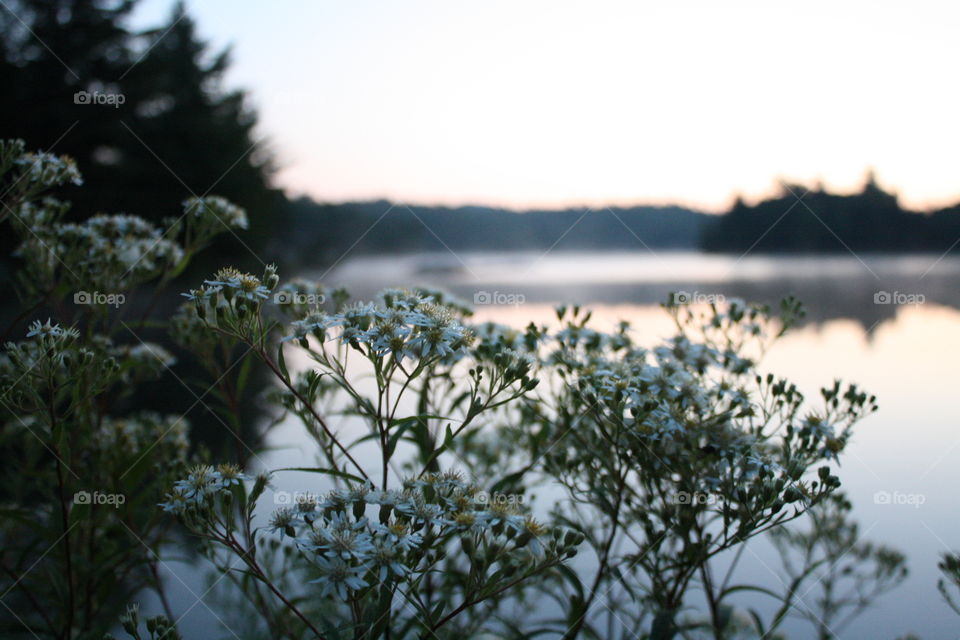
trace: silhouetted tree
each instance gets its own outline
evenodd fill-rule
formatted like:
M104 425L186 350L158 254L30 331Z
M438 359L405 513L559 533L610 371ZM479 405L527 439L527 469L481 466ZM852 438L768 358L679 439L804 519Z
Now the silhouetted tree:
M704 227L701 246L708 251L735 252L807 252L811 253L889 251L926 251L943 252L960 237L960 208L956 207L929 214L906 211L901 207L895 194L886 192L877 182L874 173L870 172L860 193L849 195L836 195L823 190L822 185L810 190L798 185L783 185L779 196L748 207L740 198L727 213L712 220Z
M6 95L0 103L0 136L25 138L28 148L50 149L76 157L86 182L83 189L64 190L62 196L73 202L75 215L85 216L98 211L127 211L155 221L179 214L181 201L192 194L217 193L248 209L252 228L242 242L260 253L273 223L283 208L283 197L269 186L271 160L267 149L253 138L257 115L247 106L244 92L224 90L221 77L230 64L229 50L211 55L181 3L176 5L167 23L144 33L134 33L125 25L138 0L11 0L0 11L2 33L0 73ZM229 238L219 248L252 267L261 265L235 238ZM122 97L104 105L75 99L78 92Z

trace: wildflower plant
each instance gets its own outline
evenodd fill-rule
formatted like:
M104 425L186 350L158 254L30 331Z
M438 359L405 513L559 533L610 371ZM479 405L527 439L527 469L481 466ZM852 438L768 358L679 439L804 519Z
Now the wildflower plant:
M712 575L710 560L798 517L830 495L841 484L831 467L848 441L852 424L875 409L875 399L852 385L844 387L838 382L822 390L822 407L810 408L792 383L757 370L762 353L803 314L798 302L786 299L778 319L768 309L735 300L700 311L676 304L664 305L675 320L677 335L651 350L636 345L626 322L610 333L591 328L589 312L576 308L558 308L559 331L550 335L530 327L524 343L538 345L540 376L551 381L486 443L493 453L474 454L473 460L498 468L509 453L527 460L524 473L562 485L569 500L555 509L557 522L582 532L596 560L583 579L567 574L545 590L564 605L565 615L544 627L562 637L597 636L600 622L628 638L644 627L651 638L673 638L681 629L680 615L692 583L707 594L707 607L718 635L723 626L719 593L725 586Z
M465 320L469 310L438 292L387 290L374 302L349 302L344 294L333 295L329 305L299 306L301 295L327 301L319 287L300 282L281 287L275 268L269 265L260 277L225 268L185 295L183 326L190 325L192 339L202 344L201 326L213 341L230 340L242 345L276 376L279 384L273 398L302 422L320 451L321 464L311 470L331 478L334 487L322 496L279 508L264 526L255 526L255 503L267 486L266 476L259 477L249 496L242 487L220 487L211 468L197 468L170 492L162 507L179 514L190 530L212 543L211 557L225 551L241 559L256 580L246 585L251 602L264 602L263 591L269 592L295 620L273 625L271 633L287 633L291 624L319 637L394 635L404 637L487 624L490 604L499 602L517 586L553 568L574 554L581 535L541 524L518 505L488 504L485 487L458 472L440 467L455 440L467 437L482 425L481 417L511 404L538 385L530 375L533 359L507 354L480 354L472 349L477 336ZM300 589L289 595L277 586L273 560L261 561L261 549L282 550L300 561L287 569L303 576ZM286 364L289 349L299 349L312 367L292 375ZM333 426L331 415L362 426L349 436ZM372 445L377 456L354 454L365 445ZM473 614L482 604L488 608L482 617ZM280 620L283 616L270 612L264 620ZM357 381L371 378L365 389ZM362 464L373 457L379 464Z
M802 531L783 527L771 531L771 538L781 557L787 578L784 593L777 596L770 591L754 586L746 586L741 588L775 597L782 602L766 627L760 622L758 633L770 636L789 614L806 619L814 628L817 637L828 640L839 636L856 617L865 611L876 598L900 585L908 575L905 556L893 548L864 540L858 525L849 517L853 506L841 492L835 492L809 510L809 527ZM797 602L802 594L812 602L812 606ZM751 618L759 622L760 616L754 611Z
M144 317L132 318L118 302L148 284L153 297L211 237L212 215L185 221L164 231L135 216L99 214L79 222L67 221L68 205L49 196L50 188L83 182L72 160L45 153L26 153L20 141L0 141L0 221L16 242L17 269L11 283L23 309L4 330L0 360L0 450L7 461L0 484L0 588L6 608L16 612L12 628L3 628L3 637L99 637L113 626L129 592L153 588L165 604L158 552L171 537L171 520L156 508L157 498L189 457L188 426L182 416L145 411L129 405L135 391L162 376L176 359L164 346L138 338Z

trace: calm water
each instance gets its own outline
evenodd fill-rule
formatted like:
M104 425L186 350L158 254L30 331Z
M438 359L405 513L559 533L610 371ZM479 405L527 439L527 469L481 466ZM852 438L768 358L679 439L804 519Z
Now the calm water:
M911 632L925 639L957 639L960 619L943 604L936 588L938 555L949 548L960 549L957 487L960 470L960 394L956 393L960 340L960 260L935 256L743 258L682 253L655 254L529 254L436 255L348 259L329 271L304 274L332 285L345 284L358 299L370 299L381 287L417 284L441 287L477 305L477 320L493 320L521 327L533 320L550 323L554 303L575 302L594 307L597 322L611 325L621 318L631 320L641 341L652 343L671 333L671 322L657 305L671 291L684 291L693 301L736 296L752 301L775 302L788 292L802 298L810 311L807 323L776 345L769 353L763 367L794 380L809 398L836 377L855 382L878 396L881 410L858 425L839 474L851 501L864 538L896 547L907 554L911 575L899 589L887 595L840 635L844 638L889 639ZM273 468L305 464L311 453L296 424L282 424L271 436L271 445L282 448L262 457L262 463ZM737 574L739 581L782 587L773 570L780 566L771 548L762 541L750 542ZM922 505L879 504L874 495L881 492L918 495ZM201 603L185 618L195 628L220 626ZM285 473L279 484L290 490L316 486L316 480ZM812 626L796 620L785 628L791 638L812 638ZM185 589L176 594L177 601L189 607L197 598ZM748 603L767 613L773 606L757 595ZM546 488L537 494L542 502L560 494ZM187 567L171 566L182 577ZM816 590L803 595L812 603ZM217 635L232 636L221 627ZM193 587L197 597L205 588Z

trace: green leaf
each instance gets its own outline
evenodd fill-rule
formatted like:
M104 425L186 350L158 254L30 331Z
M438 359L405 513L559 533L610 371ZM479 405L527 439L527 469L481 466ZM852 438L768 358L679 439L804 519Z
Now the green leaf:
M518 471L505 476L495 483L491 488L492 493L500 492L505 488L516 487L525 474L529 471L530 467L526 467Z
M365 481L358 476L334 469L321 468L315 467L290 467L288 468L275 469L276 472L285 471L293 471L315 473L333 476L361 483Z
M454 439L454 435L451 427L449 423L448 423L445 430L445 436L444 441L441 447L440 451L444 450L448 448L452 445Z
M318 373L314 372L310 379L308 388L309 394L308 396L311 400L314 399L318 388L323 377L323 374Z
M584 600L584 592L582 583L578 575L574 571L564 564L558 564L556 568L557 570L567 581L576 592L576 596L580 602Z
M238 395L241 395L247 383L252 366L253 359L249 358L244 358L244 361L241 366L238 376L236 386L236 391Z
M675 611L671 610L664 610L657 613L653 621L650 636L650 640L671 640L676 636L677 628L674 619L675 615Z
M278 366L281 372L286 380L290 380L290 378L285 362L283 343L278 346Z
M439 620L442 614L448 603L446 598L442 598L433 609L431 613L431 620L434 621Z
M760 616L755 609L749 607L748 612L756 626L761 638L766 637L768 632L765 628L762 620Z
M734 585L721 591L717 598L722 599L733 593L741 591L752 591L765 594L777 599L781 599L781 595L774 591L763 587L752 585Z
M388 427L388 432L392 432L388 440L387 449L388 456L392 456L399 441L408 430L419 425L426 426L427 420L434 419L448 419L442 416L430 415L416 415L397 420L392 421ZM420 440L415 437L410 440L416 443Z

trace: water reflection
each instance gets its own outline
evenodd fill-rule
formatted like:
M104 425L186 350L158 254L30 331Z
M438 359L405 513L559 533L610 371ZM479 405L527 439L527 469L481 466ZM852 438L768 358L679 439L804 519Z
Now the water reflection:
M823 256L789 257L711 255L685 252L661 253L493 253L425 254L410 256L364 257L348 260L327 271L308 274L331 284L346 284L355 296L367 300L385 286L408 286L412 283L443 288L471 302L482 293L519 296L527 303L554 303L655 305L665 300L671 292L686 292L693 300L724 296L775 305L787 293L801 298L808 310L807 322L821 323L830 319L851 318L869 332L895 316L898 303L911 304L918 300L960 309L960 258L925 255L903 256Z

